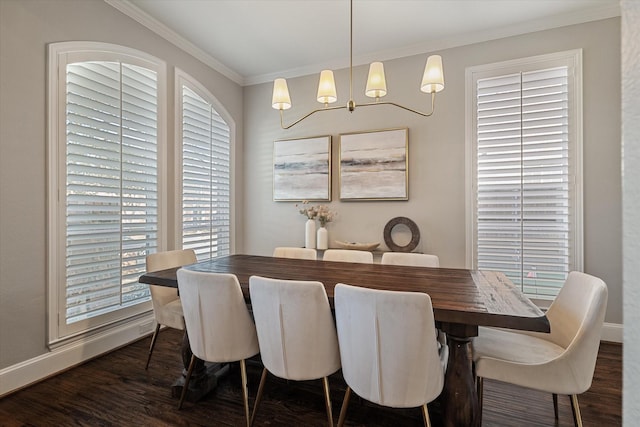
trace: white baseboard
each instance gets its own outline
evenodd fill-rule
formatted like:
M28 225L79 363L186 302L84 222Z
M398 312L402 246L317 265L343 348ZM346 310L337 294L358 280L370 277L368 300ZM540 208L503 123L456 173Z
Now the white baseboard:
M19 363L0 370L0 398L9 393L13 392L91 359L95 357L127 344L149 334L150 330L149 324L153 321L153 314L151 313L135 320L89 337L57 348L47 353ZM141 361L141 368L145 361Z
M603 326L601 340L610 342L621 343L623 342L623 324L606 323L606 321Z

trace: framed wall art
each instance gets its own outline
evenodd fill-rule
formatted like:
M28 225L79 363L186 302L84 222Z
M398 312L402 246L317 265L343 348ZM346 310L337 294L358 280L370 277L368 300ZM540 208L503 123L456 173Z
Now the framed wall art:
M340 158L339 171L341 200L408 200L408 128L344 134L340 134Z
M273 165L273 201L331 201L331 135L314 137L282 140L274 140Z

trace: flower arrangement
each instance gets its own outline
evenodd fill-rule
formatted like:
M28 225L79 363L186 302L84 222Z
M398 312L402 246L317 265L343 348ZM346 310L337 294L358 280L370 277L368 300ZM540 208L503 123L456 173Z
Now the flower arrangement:
M335 217L338 214L335 212L330 210L328 206L324 205L319 205L317 208L317 217L320 222L321 226L321 227L325 227L327 223L332 222Z
M317 208L317 207L308 205L309 202L305 200L305 201L302 202L302 206L297 205L299 204L294 205L299 209L299 213L306 216L309 219L315 219L318 213Z
M301 205L295 204L296 208L298 208L299 213L306 216L309 219L318 219L322 227L326 227L326 224L334 220L337 213L329 209L330 208L326 205L310 206L308 201L303 201Z

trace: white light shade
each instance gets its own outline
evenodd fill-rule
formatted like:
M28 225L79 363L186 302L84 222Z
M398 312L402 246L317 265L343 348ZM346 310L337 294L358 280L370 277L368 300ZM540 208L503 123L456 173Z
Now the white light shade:
M337 101L337 96L336 89L333 72L330 70L322 70L320 76L317 94L317 101L324 104L333 103Z
M421 86L421 92L431 93L438 92L444 89L444 77L442 63L442 59L440 55L432 55L427 58L427 60Z
M382 62L372 62L370 66L365 93L369 97L376 98L385 96L387 92L385 76L384 71L384 67Z
M286 80L283 78L279 78L274 80L273 92L272 103L272 108L280 110L285 110L291 108L291 101Z

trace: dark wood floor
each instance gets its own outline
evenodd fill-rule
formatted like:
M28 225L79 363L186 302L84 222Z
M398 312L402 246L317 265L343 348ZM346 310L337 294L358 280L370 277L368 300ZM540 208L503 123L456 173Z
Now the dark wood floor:
M161 333L148 371L143 370L149 338L142 340L6 397L0 400L0 426L222 426L242 426L244 421L241 394L239 369L235 368L220 383L218 388L198 403L186 403L181 411L176 410L176 399L171 397L170 387L181 369L180 352L181 334L177 331L167 330ZM560 420L555 424L551 395L486 380L483 426L573 426L569 398L560 396ZM255 424L259 426L326 426L321 382L288 383L270 376ZM601 347L592 388L579 397L584 426L621 426L622 345L605 343ZM392 410L376 406L352 397L347 418L347 426L421 426L422 421L419 409ZM345 386L339 373L331 378L334 419L337 421ZM261 368L254 363L249 369L250 405L255 396ZM442 425L438 401L429 406L434 427Z

